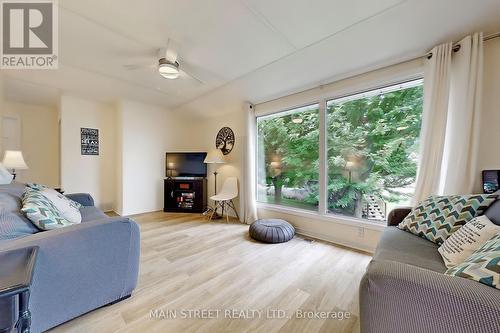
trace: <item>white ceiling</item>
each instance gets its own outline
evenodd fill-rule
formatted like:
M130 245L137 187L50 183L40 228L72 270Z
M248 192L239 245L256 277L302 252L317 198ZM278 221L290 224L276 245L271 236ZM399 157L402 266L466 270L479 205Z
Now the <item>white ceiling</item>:
M257 103L331 81L347 75L410 59L422 54L434 45L446 40L455 40L468 33L480 30L489 33L500 31L500 1L496 0L259 0L151 0L147 1L125 0L59 0L60 8L59 32L60 66L59 70L31 71L4 71L7 99L35 103L56 105L59 94L67 92L109 102L123 97L199 114L218 114L230 111L245 100ZM170 37L178 45L181 65L195 73L204 83L186 77L176 80L165 80L153 69L128 70L124 65L137 64L155 64L157 49L164 46Z

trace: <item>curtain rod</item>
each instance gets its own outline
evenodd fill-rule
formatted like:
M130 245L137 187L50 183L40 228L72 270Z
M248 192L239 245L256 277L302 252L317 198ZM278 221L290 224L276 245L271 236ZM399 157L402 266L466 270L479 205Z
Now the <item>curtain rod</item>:
M500 37L500 32L496 32L498 33L491 34L487 36L483 37L483 41L485 41L499 37ZM459 51L461 47L460 44L457 44L455 43L452 48L452 51L455 52ZM433 54L432 53L431 51L424 56L428 59L431 59Z

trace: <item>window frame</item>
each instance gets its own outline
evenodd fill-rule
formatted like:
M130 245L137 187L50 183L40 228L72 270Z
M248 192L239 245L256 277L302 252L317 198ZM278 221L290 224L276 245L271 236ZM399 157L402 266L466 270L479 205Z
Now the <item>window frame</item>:
M308 99L305 103L301 103L293 106L289 106L273 112L269 112L255 117L255 161L255 171L258 167L258 131L257 124L259 118L267 118L282 113L296 109L313 105L318 104L319 109L319 196L318 209L313 211L274 203L270 203L258 201L257 194L257 188L258 180L255 176L255 199L257 208L310 218L352 226L356 226L374 230L382 230L387 226L377 221L343 215L329 212L327 208L328 189L327 144L327 103L331 101L371 92L373 91L386 89L393 86L402 85L416 81L422 81L423 85L424 76L421 72L414 75L410 75L405 78L397 80L389 80L383 83L345 92L341 94L324 95L317 98Z

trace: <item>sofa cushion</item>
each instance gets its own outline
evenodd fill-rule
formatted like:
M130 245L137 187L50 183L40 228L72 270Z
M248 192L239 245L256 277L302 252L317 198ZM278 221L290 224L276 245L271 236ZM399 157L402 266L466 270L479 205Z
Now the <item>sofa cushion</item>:
M417 236L394 227L387 227L383 233L376 249L373 259L377 261L385 260L398 262L419 267L441 273L446 272L446 267L438 251L438 245Z
M4 165L0 163L0 184L5 185L10 184L13 180L13 175L6 169Z
M500 225L500 200L496 200L484 213L494 224L499 225Z
M469 279L500 289L500 234L497 234L490 239L480 248L476 251L467 259L462 263L446 271L447 275L457 276Z
M0 190L0 240L13 239L33 234L39 232L39 229L34 226L26 217L24 217L20 211L21 205L20 198L10 193L6 192Z
M108 216L95 206L83 206L80 208L80 212L82 217L82 222L86 222L91 221L107 218Z
M25 190L25 184L16 182L17 181L14 181L10 184L4 184L0 185L0 192L4 193L8 193L10 194L18 200L19 204L19 209L22 205L20 204L22 196Z
M40 229L45 230L50 230L72 225L73 223L64 218L50 200L40 193L40 191L33 190L27 187L22 199L23 206L21 210L28 218L35 225Z

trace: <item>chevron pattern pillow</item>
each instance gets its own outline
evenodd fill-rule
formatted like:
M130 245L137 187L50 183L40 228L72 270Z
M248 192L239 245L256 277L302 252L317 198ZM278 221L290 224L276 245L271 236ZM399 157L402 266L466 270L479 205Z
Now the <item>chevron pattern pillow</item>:
M447 221L448 225L451 225L450 234L454 232L469 221L479 215L482 215L487 208L498 199L498 194L475 194L473 195L459 195L453 196L454 208L447 217Z
M442 225L453 208L454 204L453 203L452 198L444 196L431 196L418 204L402 222L397 226L401 229L427 239L436 243L436 236L440 233L444 232L435 226Z
M28 188L27 187L25 193L23 194L22 201L23 206L21 210L31 222L41 230L50 230L67 226L73 224L63 217L51 201L44 196L39 191Z
M46 186L41 184L33 183L27 183L26 186L31 189L41 191L45 189L46 189L50 188Z
M476 195L433 196L432 196L420 203L398 226L401 229L412 233L435 243L441 244L454 232L466 223L482 213L496 200L498 195L494 194L478 194Z
M491 238L481 247L475 252L464 262L447 270L445 274L453 276L457 276L469 279L500 289L500 233Z

